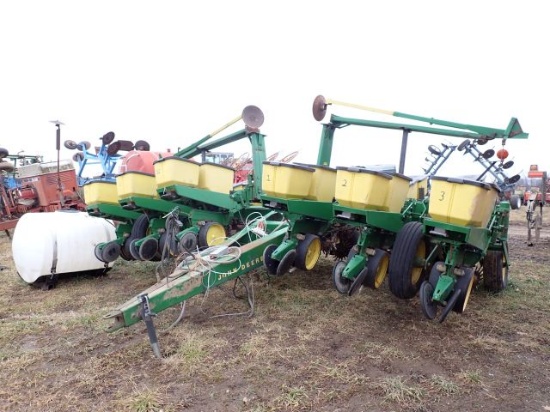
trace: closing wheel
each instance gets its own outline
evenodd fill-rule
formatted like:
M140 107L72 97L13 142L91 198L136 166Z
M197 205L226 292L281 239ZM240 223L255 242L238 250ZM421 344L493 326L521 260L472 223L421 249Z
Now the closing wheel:
M136 242L140 239L136 238L131 238L129 244L128 250L130 254L134 260L141 260L141 258L139 254L139 251L136 245Z
M364 285L372 289L378 289L383 283L386 278L388 270L390 260L389 255L386 251L380 249L376 249L375 255L369 258L366 266L367 274L363 282Z
M319 237L315 235L311 234L307 234L304 239L299 242L295 252L297 252L296 257L294 264L297 268L304 270L312 270L317 263L321 254L321 241Z
M338 261L333 268L332 275L333 279L333 283L335 287L338 292L343 294L347 294L350 288L352 282L348 279L343 277L342 274L346 266L346 261Z
M116 260L120 255L120 251L121 249L119 244L115 241L111 241L104 245L100 252L101 254L101 258L100 260L107 263L110 263Z
M226 232L224 227L220 223L209 221L204 224L200 229L198 235L198 245L202 248L222 244L226 237Z
M189 253L196 250L197 248L197 244L198 240L196 234L192 232L189 232L182 236L178 244L178 251L181 253Z
M63 144L65 148L70 149L68 150L73 150L77 148L77 145L75 141L71 140L65 140Z
M433 320L437 315L438 306L436 302L434 302L432 298L433 296L434 288L430 282L424 281L421 285L419 292L419 297L422 311L426 318Z
M482 157L486 159L490 159L491 157L495 155L495 151L492 149L487 149L482 155Z
M396 297L404 299L409 299L414 297L418 291L421 282L425 276L425 271L423 266L427 253L427 247L423 232L423 225L419 222L407 222L397 234L394 244L389 264L389 286L391 291Z
M157 255L161 258L171 256L176 256L178 253L178 244L175 236L169 236L168 232L163 232L160 236L158 240L158 246Z
M272 275L276 275L277 273L277 269L279 265L279 261L272 258L271 256L276 249L277 249L277 245L271 244L273 245L269 245L264 249L263 256L263 260L264 266L269 274Z
M462 293L461 289L458 289L456 287L450 299L448 300L446 305L443 310L440 318L439 319L439 323L440 323L444 322L446 318L451 311L455 306L457 302L457 301Z
M158 240L154 238L149 238L144 240L140 246L138 251L140 259L146 261L153 259L157 253L158 249Z
M489 290L495 292L499 292L505 289L508 283L508 268L506 265L504 253L500 251L488 251L483 260L483 271L484 287Z
M474 283L475 278L474 273L474 268L464 268L465 274L459 277L455 285L455 289L460 289L461 293L458 298L454 306L453 310L458 313L463 313L468 303Z
M289 251L285 254L285 255L281 260L276 270L276 275L280 276L288 272L293 265L296 257L296 251L297 250L293 249Z
M357 276L352 282L348 290L347 295L352 296L356 294L361 290L366 277L367 277L368 273L368 271L367 267L366 267L361 270Z
M130 237L129 237L125 239L121 247L120 254L120 255L124 260L129 261L133 260L133 258L129 250L129 246L131 239Z

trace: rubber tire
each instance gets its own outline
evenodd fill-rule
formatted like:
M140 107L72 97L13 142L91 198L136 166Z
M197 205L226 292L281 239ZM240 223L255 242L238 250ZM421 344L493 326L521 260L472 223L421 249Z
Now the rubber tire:
M9 154L8 150L4 148L0 148L0 160L9 155Z
M297 254L294 264L297 268L308 271L313 269L316 265L319 259L321 252L322 247L320 237L313 234L306 234L305 238L299 242L296 250Z
M149 218L146 214L142 214L135 220L132 227L130 236L126 240L124 243L122 256L126 255L127 257L131 257L131 260L140 260L139 251L135 248L134 241L138 240L146 236L149 223Z
M344 261L339 261L333 266L332 277L333 283L337 291L342 294L348 294L352 282L348 279L342 277L342 273L347 263Z
M157 254L159 246L158 240L154 238L147 238L140 246L138 252L140 260L146 261L153 260Z
M441 316L439 319L439 323L443 323L448 315L454 308L456 304L457 301L462 293L463 292L459 289L455 289L451 297L447 302L447 304L443 309Z
M362 283L366 286L372 289L379 289L384 282L387 276L389 264L389 254L385 251L380 249L376 249L375 255L368 259L366 268L367 272L365 279Z
M134 260L130 253L129 248L129 240L131 240L130 237L127 237L121 246L120 255L123 259L127 261L131 261Z
M520 209L522 203L521 200L520 196L516 195L512 195L510 199L510 206L512 210L515 210Z
M277 276L280 276L286 273L290 270L294 263L296 256L296 251L297 250L293 249L289 251L285 254L285 255L281 260L277 268L276 273Z
M460 289L461 293L458 298L452 310L458 313L463 313L469 301L470 296L472 291L475 279L474 272L474 268L463 268L467 272L462 276L458 277L457 281L455 284L455 289Z
M266 270L269 275L276 275L277 273L277 269L279 265L280 261L279 261L275 259L271 258L271 256L278 246L274 244L270 245L269 245L264 249L263 256L263 263Z
M96 258L98 260L104 263L106 263L103 259L100 248L101 244L97 244L94 248L94 255Z
M220 223L212 221L207 221L200 229L198 235L198 245L202 248L217 245L221 243L225 240L226 234L225 228ZM212 233L211 230L217 228L215 227L219 227L223 230L224 238L220 238L220 236L216 236L212 237Z
M349 295L347 296L352 296L358 293L361 289L365 281L365 279L368 275L368 268L366 267L360 271L358 275L352 282L347 293Z
M110 263L115 261L120 255L120 248L119 244L115 241L111 241L104 245L104 246L101 250L101 261L106 263Z
M179 240L178 245L178 249L179 253L188 253L196 251L198 242L197 235L194 233L190 232L186 234Z
M504 267L504 254L500 251L488 251L483 260L483 271L484 287L488 290L494 292L499 292L505 289L508 284L508 267Z
M141 258L139 254L139 251L136 245L136 242L140 239L136 238L132 238L129 244L128 250L130 254L134 260L141 260Z
M403 299L411 299L416 295L420 286L426 275L425 270L414 266L415 259L420 254L419 249L423 249L423 258L427 257L427 244L424 236L422 223L418 222L407 222L397 234L392 251L389 266L389 286L392 293L397 297ZM417 275L417 279L413 280L413 275ZM419 270L419 274L414 272Z
M438 306L436 302L435 304L432 299L434 290L434 288L430 282L424 281L421 285L419 292L419 297L421 308L423 313L426 318L432 320L436 318Z

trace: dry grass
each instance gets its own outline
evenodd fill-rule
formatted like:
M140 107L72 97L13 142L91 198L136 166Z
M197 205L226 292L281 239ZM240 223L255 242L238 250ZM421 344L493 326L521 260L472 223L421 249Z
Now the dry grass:
M155 282L155 263L118 262L108 276L62 279L57 288L46 292L29 286L21 281L14 270L8 238L0 238L1 263L9 268L3 271L0 295L0 411L237 411L260 412L287 411L452 411L475 410L494 411L541 410L550 403L548 392L550 352L550 303L549 261L550 243L547 239L531 249L525 245L522 210L512 213L510 286L503 294L493 294L476 289L464 315L451 314L442 325L423 318L417 298L404 302L392 296L385 285L379 291L366 290L352 298L337 294L331 283L332 260L323 259L315 272L297 271L279 278L269 278L263 273L252 276L255 294L255 316L211 316L246 311L245 301L232 298L231 284L210 292L207 297L197 297L188 302L183 322L165 331L178 316L180 308L169 309L155 318L164 359L154 358L142 323L108 335L102 315Z

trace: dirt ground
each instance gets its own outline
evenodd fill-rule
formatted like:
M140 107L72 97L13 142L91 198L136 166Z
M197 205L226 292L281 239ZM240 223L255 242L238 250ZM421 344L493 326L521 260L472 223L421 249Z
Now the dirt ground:
M511 263L509 287L499 295L476 289L464 314L451 313L442 325L423 317L417 298L402 301L391 294L386 285L378 290L365 290L352 298L338 294L331 283L332 259L323 259L313 272L297 271L284 276L268 278L262 270L249 276L254 292L254 315L234 315L249 310L244 300L233 297L231 284L188 301L182 322L172 325L180 313L179 307L164 311L155 318L163 359L154 358L143 323L109 334L104 330L110 325L102 316L155 282L154 263L120 262L105 276L61 279L56 289L44 291L25 284L15 272L9 240L3 234L0 240L0 264L4 266L0 295L0 410L11 411L287 411L550 411L550 226L545 222L540 243L528 247L523 209L513 212L509 235Z

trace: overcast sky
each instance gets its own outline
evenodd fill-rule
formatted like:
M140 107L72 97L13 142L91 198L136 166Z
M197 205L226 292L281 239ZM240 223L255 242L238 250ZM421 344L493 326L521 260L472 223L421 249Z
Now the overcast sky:
M549 169L547 121L550 64L547 49L550 33L545 4L541 1L271 1L92 1L44 1L1 1L0 11L0 145L13 153L43 154L47 160L55 159L55 128L49 121L62 120L62 140L89 141L95 146L100 136L112 129L118 139L150 141L152 150L178 149L202 137L239 115L246 105L257 105L264 112L265 122L261 129L265 135L268 155L277 151L282 155L299 149L298 162L316 162L321 126L310 114L313 100L318 93L332 99L416 115L505 129L511 117L517 117L530 139L506 144L515 165L509 172L518 173L535 163ZM336 136L331 166L398 163L401 132L357 127ZM458 145L460 140L412 133L405 172L410 175L420 174L428 145L447 141ZM455 175L465 171L480 172L470 157L456 154L440 174ZM391 121L402 119L336 106L330 112L344 116ZM244 142L229 148L238 155L249 148ZM61 158L70 158L74 153L62 147ZM486 147L498 150L501 142L490 142Z

